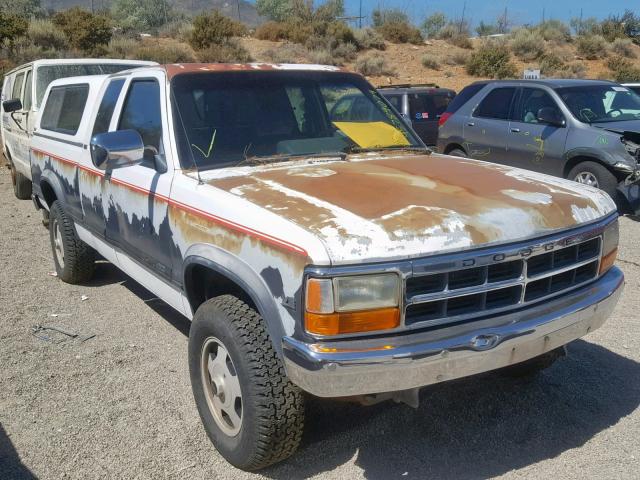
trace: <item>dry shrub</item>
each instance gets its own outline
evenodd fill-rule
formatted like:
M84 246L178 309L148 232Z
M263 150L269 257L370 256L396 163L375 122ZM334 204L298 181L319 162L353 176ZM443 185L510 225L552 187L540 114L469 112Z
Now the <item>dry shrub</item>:
M607 43L603 36L597 35L580 35L576 41L576 46L578 54L587 59L592 60L607 57Z
M257 27L254 34L255 38L262 40L275 41L286 40L289 36L289 25L283 22L268 21Z
M134 59L155 61L162 64L169 63L188 63L196 60L192 50L185 44L174 42L166 42L164 43L145 43L138 47L133 53Z
M361 74L368 76L381 76L385 75L394 76L395 72L387 63L385 58L379 54L367 54L357 59L354 65L354 69Z
M135 52L140 46L140 42L136 39L124 36L120 36L118 37L113 37L109 43L107 49L109 56L116 58L129 59L135 57Z
M583 62L576 61L569 63L555 72L554 76L558 78L584 78L586 75L586 67Z
M50 20L44 19L34 19L29 22L27 36L34 45L41 47L46 50L52 49L56 50L60 50L68 48L68 41L63 31Z
M431 55L427 54L426 54L422 57L421 62L421 64L426 68L434 70L440 70L440 64L439 59Z
M554 53L547 53L541 57L539 66L540 66L541 73L547 76L551 75L555 75L557 72L566 68L566 64L560 56Z
M213 43L206 48L198 51L197 54L199 61L207 63L244 63L252 61L252 59L249 53L237 39L229 39L222 43Z
M419 44L423 42L422 35L420 30L406 22L402 21L389 21L376 28L385 40L395 43L408 43Z
M375 30L370 28L360 29L354 30L354 36L357 44L360 49L364 50L368 49L385 50L386 46L383 36Z
M473 49L473 44L471 40L467 35L463 34L457 34L453 36L446 39L447 42L451 44L460 48L469 49Z
M215 10L209 13L204 13L196 16L193 22L193 30L189 37L189 43L194 49L201 50L206 48L213 44L223 44L232 37L246 34L246 27L242 24L231 19Z
M631 61L626 58L619 56L615 56L608 60L607 65L615 81L620 83L629 82L636 82L640 81L640 68L636 67Z
M510 46L512 51L515 55L523 60L528 61L534 60L540 58L545 52L544 38L537 32L523 28L517 30L511 35Z
M341 64L344 62L348 62L353 60L357 57L358 47L353 43L341 43L334 48L330 53L340 62L337 64Z
M311 62L315 64L328 65L332 65L336 64L336 59L329 50L325 49L319 49L315 50L309 51L309 57Z
M263 52L263 56L267 61L275 63L303 63L309 58L309 51L301 45L287 42L272 49L269 49Z
M616 38L611 44L611 51L615 54L622 57L629 58L636 58L636 55L633 49L633 43L630 39L626 38Z
M194 28L193 24L189 21L183 20L175 20L164 25L159 29L158 34L161 37L165 37L172 38L178 40L182 42L188 42L189 38L190 38Z

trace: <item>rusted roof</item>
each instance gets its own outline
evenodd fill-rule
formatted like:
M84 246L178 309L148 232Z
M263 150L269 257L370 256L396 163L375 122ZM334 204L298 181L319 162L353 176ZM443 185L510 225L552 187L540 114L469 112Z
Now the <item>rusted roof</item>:
M184 73L207 72L244 71L316 71L341 72L350 72L346 68L327 65L307 64L281 64L259 63L238 63L234 64L226 63L179 63L177 64L167 64L163 66L167 73L169 80L175 76Z

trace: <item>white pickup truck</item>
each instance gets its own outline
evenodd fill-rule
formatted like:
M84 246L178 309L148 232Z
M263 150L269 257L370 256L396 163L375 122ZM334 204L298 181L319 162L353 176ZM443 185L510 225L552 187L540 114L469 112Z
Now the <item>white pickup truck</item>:
M614 308L625 281L615 262L618 239L617 207L603 191L564 180L500 165L430 153L385 99L359 75L327 66L202 64L147 67L108 76L68 78L50 84L30 147L36 207L50 211L49 232L57 275L67 283L84 282L91 277L97 252L193 321L189 336L189 363L194 399L209 437L223 456L239 468L254 470L289 457L299 444L303 425L305 392L322 397L348 397L368 405L388 398L414 405L423 386L500 368L530 372L545 367L562 352L564 345L600 327ZM368 107L345 112L333 107L346 95Z

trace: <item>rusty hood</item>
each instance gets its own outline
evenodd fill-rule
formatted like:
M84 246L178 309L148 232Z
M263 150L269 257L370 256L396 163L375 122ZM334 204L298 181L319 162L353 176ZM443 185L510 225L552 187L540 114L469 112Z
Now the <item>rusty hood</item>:
M320 238L334 263L360 262L412 257L532 238L593 221L616 211L611 199L602 191L550 176L490 163L439 155L398 155L392 156L366 155L341 161L283 163L213 172L204 176L207 183L249 201L283 217Z

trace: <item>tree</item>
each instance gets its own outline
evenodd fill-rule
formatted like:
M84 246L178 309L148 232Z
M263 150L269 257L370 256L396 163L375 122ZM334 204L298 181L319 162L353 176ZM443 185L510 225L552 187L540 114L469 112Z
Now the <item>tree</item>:
M156 29L167 23L172 13L172 9L170 3L166 0L115 0L111 8L112 15L117 24L125 30L138 32Z
M435 38L443 27L447 24L447 19L444 13L440 12L436 12L431 15L425 19L421 26L421 30L427 38Z
M28 27L28 23L23 17L10 13L5 13L4 11L0 11L0 46L6 45L11 50L13 50L16 39L26 34Z
M256 0L256 7L259 14L275 21L281 22L286 20L292 15L292 4L290 0Z
M327 0L315 10L314 15L315 20L320 21L333 22L338 18L343 16L345 12L344 4L344 0Z
M28 18L30 18L42 15L43 11L40 0L0 0L0 12L7 14L11 14Z
M374 27L379 27L386 23L403 23L410 24L409 19L406 13L401 10L397 9L375 9L372 13L372 20Z
M112 31L110 19L103 15L95 15L78 7L75 7L68 10L56 13L53 17L53 22L60 27L65 34L72 46L79 49L88 54L99 54L102 50L109 42L112 35Z

